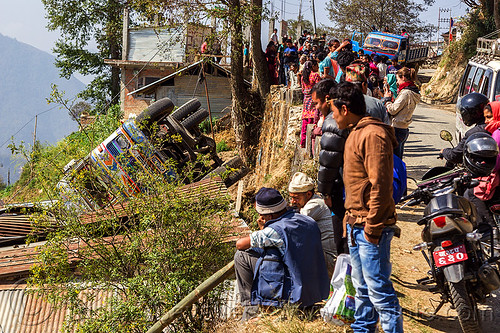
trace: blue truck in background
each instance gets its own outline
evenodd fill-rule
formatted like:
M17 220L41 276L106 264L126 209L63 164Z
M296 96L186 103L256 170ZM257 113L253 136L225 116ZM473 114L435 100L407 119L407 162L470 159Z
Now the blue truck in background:
M361 48L365 54L373 55L386 56L390 60L396 56L399 64L413 67L418 64L422 63L428 58L429 50L429 46L422 44L410 44L409 38L406 36L374 31L367 34L366 38L363 39L363 34L359 32L354 32L351 39L352 43L353 51L358 52Z

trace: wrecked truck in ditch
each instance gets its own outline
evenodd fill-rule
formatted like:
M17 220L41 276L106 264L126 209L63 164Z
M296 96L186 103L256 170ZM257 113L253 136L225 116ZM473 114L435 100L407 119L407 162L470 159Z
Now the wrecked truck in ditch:
M215 140L200 131L199 124L209 116L209 112L202 108L198 99L192 99L174 111L175 106L169 98L163 98L153 103L134 119L127 120L112 134L95 148L83 159L70 161L64 169L64 176L57 185L66 205L75 206L84 211L95 211L114 204L117 200L133 196L147 190L139 177L140 172L157 175L161 175L161 180L169 182L178 180L178 176L188 164L192 171L189 182L195 182L216 175L221 176L226 187L231 186L248 173L248 169L243 164L239 157L235 157L225 163L217 156ZM79 186L74 185L79 181Z

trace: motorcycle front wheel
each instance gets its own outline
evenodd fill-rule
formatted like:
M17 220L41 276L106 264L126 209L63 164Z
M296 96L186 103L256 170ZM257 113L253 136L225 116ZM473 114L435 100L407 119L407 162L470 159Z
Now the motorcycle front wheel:
M463 280L457 283L448 282L451 296L456 310L458 314L458 318L463 332L466 333L481 333L482 331L481 326L479 320L478 310L476 305L471 298L467 290L465 282Z

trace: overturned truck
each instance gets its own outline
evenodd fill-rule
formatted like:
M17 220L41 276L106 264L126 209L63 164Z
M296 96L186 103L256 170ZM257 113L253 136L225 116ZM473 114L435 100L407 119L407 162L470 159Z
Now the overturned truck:
M175 106L169 98L164 98L152 104L136 118L125 121L116 131L94 149L84 158L78 161L72 160L64 167L64 176L57 186L62 195L66 205L75 206L84 211L95 211L113 204L121 198L134 196L147 189L139 177L140 172L161 176L165 182L179 181L178 175L189 165L192 171L192 176L183 182L199 181L217 174L222 176L225 186L231 186L249 172L238 156L224 163L217 155L215 141L201 132L198 125L210 115L196 99L192 99L174 111Z

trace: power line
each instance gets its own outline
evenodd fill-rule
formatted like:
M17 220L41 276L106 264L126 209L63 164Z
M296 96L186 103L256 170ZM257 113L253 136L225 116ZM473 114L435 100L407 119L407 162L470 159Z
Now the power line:
M46 113L56 108L58 106L55 106L51 108L39 113L35 115L23 125L22 126L19 130L12 135L10 135L8 139L3 143L0 145L0 149L1 148L23 129L32 121L38 116Z

